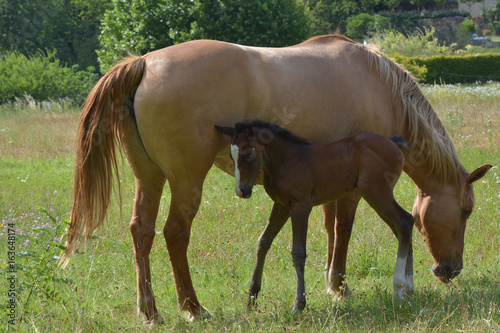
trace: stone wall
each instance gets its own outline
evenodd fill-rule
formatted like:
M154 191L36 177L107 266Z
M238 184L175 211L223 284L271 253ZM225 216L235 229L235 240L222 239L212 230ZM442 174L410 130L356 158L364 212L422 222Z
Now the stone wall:
M470 3L459 3L458 7L461 11L462 10L470 11L472 17L478 17L483 15L483 9L487 8L488 9L494 7L499 0L483 0L483 1L476 3L468 2Z

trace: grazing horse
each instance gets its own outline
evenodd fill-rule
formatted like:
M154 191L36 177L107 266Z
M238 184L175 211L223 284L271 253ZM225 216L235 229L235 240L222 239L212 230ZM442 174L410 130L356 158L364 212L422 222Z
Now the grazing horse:
M235 172L229 154L229 140L214 129L214 125L231 126L240 121L254 119L273 122L314 143L332 142L361 131L377 133L384 136L399 135L408 139L409 149L405 154L404 170L419 187L413 211L416 226L424 238L434 259L433 271L436 276L446 282L461 271L465 224L474 204L472 183L482 177L491 166L485 165L470 173L461 165L451 140L430 104L410 74L383 55L341 36L320 36L291 47L279 48L250 47L217 41L203 40L192 41L124 59L102 77L87 97L78 125L74 185L74 200L65 254L61 259L64 267L78 247L83 244L102 223L108 209L113 185L113 175L117 170L117 147L121 146L135 177L136 189L130 228L134 249L137 279L137 310L151 322L161 322L151 284L150 255L162 191L167 180L171 194L170 208L163 232L170 258L180 311L191 320L210 313L199 303L192 283L187 257L192 223L200 204L204 180L213 163L228 173ZM346 198L323 205L328 245L325 279L328 290L337 296L343 296L348 289L344 283L347 249L359 196L354 192Z
M247 123L236 123L235 128L215 126L222 133L232 138L231 147L231 154L235 167L235 192L241 199L250 197L261 168L263 169L265 190L274 202L272 210L273 215L259 239L257 250L257 260L250 286L248 306L253 306L260 290L265 257L274 239L290 216L293 236L292 258L297 278L297 286L293 312L302 311L306 304L304 278L304 269L306 257L306 241L309 215L314 206L338 200L357 190L366 201L391 228L398 240L397 260L393 279L394 297L399 300L404 300L406 295L413 293L413 265L411 235L414 221L412 215L399 206L393 195L393 190L403 170L404 160L402 149L408 149L406 140L401 137L386 138L373 133L359 133L332 143L321 145L313 145L274 124L256 121Z

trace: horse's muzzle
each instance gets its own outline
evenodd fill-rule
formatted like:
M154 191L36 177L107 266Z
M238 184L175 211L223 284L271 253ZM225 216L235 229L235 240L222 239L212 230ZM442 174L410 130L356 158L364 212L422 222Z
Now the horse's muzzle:
M434 264L431 269L434 275L441 281L445 283L449 283L453 278L460 274L461 271L463 267L463 266L462 262L458 265L440 264L438 265Z
M252 187L247 186L243 186L239 188L239 191L237 191L237 195L241 198L243 198L247 199L251 197L252 193Z

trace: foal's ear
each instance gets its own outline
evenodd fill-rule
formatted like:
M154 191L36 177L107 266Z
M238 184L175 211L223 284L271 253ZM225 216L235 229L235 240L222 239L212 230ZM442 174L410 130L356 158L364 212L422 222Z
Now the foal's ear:
M248 127L246 128L245 128L244 132L246 137L249 138L253 137L254 136L254 132L253 132L252 128Z
M469 184L471 184L476 181L482 178L492 167L492 165L486 164L479 167L470 174L467 178L466 182Z
M235 129L231 127L224 127L216 125L215 124L215 128L221 133L227 135L231 137L233 137L235 132Z

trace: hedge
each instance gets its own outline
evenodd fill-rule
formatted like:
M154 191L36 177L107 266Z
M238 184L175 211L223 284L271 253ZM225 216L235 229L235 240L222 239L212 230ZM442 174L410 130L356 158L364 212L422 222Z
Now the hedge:
M500 54L479 54L477 55L455 56L433 56L425 58L411 57L406 58L401 56L395 57L396 62L404 65L410 63L414 64L419 67L425 67L427 70L425 74L418 77L421 83L427 83L431 84L438 83L454 84L459 83L474 83L478 81L482 82L491 81L500 81Z
M39 53L28 57L22 54L15 52L8 52L0 55L0 104L7 102L13 101L17 98L22 98L27 95L38 101L59 99L64 98L69 98L78 103L82 103L89 92L97 81L97 76L91 69L84 71L79 70L77 66L68 67L61 65L54 51L47 54Z

